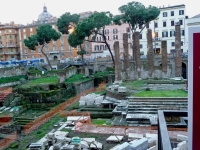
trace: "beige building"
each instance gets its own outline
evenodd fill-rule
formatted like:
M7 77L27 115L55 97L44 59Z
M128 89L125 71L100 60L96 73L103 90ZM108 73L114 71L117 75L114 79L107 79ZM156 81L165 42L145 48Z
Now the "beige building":
M10 22L12 23L2 24L0 22L0 61L6 61L15 60L19 60L20 58L19 44L18 31L18 25L14 24L14 22Z

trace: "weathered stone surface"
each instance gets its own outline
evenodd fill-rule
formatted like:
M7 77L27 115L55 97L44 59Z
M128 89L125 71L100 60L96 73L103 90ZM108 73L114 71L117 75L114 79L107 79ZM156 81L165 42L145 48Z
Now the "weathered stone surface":
M115 60L115 81L121 81L122 80L121 78L121 74L120 59L120 54L119 45L119 41L115 41L114 46Z
M138 77L139 78L141 78L141 65L140 54L140 50L139 37L140 33L139 32L135 32L133 35L134 43L135 59L136 65L136 69Z
M122 141L124 136L119 136L115 135L117 136L111 136L106 139L107 142L121 142Z
M132 150L147 150L148 148L148 140L145 138L141 138L143 139L138 140L131 144L131 146Z
M118 92L122 93L126 93L126 87L118 87Z
M126 33L123 34L123 39L124 53L124 65L125 75L126 79L130 79L130 67L129 58L128 43L128 34Z
M162 53L162 71L165 73L167 73L167 41L161 41Z
M176 54L175 57L175 64L176 68L175 69L175 73L176 77L181 77L182 75L182 61L181 52L182 54L181 49L181 39L180 28L180 24L178 23L176 23L175 28L175 50Z
M131 133L128 134L128 139L131 140L139 139L143 138L143 134Z
M183 135L179 134L177 136L177 141L188 141L188 136Z
M152 74L154 70L154 54L152 40L152 30L151 29L147 29L147 39L148 49L147 53L148 59L149 72L149 76L152 77Z

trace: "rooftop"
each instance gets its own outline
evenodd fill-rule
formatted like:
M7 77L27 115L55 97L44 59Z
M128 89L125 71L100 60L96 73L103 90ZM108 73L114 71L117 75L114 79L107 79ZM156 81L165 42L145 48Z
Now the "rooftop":
M163 7L159 7L159 9L167 9L179 7L185 7L185 5L183 4L179 5L177 5L165 7L163 4Z

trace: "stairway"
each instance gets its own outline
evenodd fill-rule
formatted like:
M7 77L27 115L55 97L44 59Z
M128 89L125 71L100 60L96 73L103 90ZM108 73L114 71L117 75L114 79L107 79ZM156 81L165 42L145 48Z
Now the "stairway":
M187 100L165 100L167 101L157 99L153 100L153 99L149 101L150 100L140 99L142 100L138 100L130 102L129 103L128 108L127 106L126 120L129 126L139 126L137 125L143 126L147 126L157 124L157 110L187 110L187 104L188 106Z

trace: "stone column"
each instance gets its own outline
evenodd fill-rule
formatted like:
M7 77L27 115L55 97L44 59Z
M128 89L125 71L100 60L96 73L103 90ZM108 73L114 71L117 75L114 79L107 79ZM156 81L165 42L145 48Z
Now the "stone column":
M124 53L124 67L126 78L126 79L130 79L130 67L129 58L128 43L128 34L126 33L123 34L123 39Z
M135 32L133 35L134 39L134 46L135 56L136 68L138 75L138 79L142 78L141 77L141 68L140 53L140 46L139 37L140 33L139 32Z
M115 59L115 83L119 83L122 82L121 75L120 59L119 46L119 41L115 41L114 43L114 47Z
M148 60L149 72L149 76L152 77L152 73L154 72L154 54L153 45L152 41L153 43L152 38L152 31L153 30L149 29L147 31L147 39L148 49L147 54Z
M162 52L162 72L167 73L167 63L168 65L167 60L167 41L161 41L161 46L162 50L161 48Z
M179 21L177 24L176 22L175 29L175 53L176 51L175 58L175 68L176 66L175 71L175 76L178 77L182 77L182 65L181 50L181 37L180 30L180 26Z

